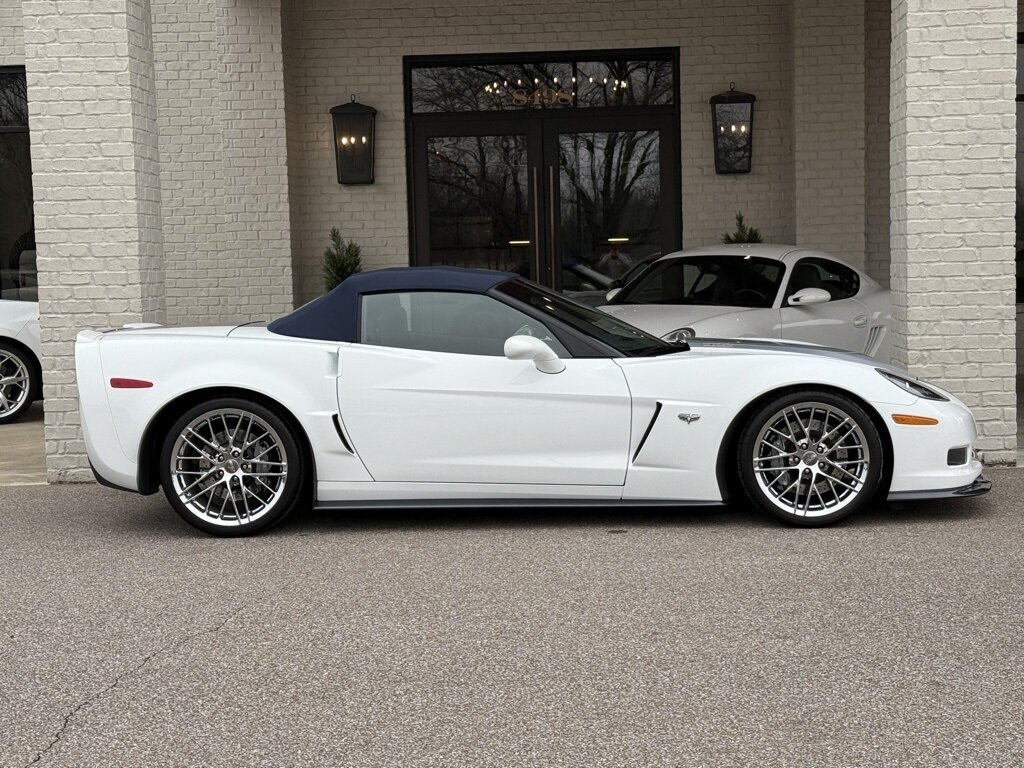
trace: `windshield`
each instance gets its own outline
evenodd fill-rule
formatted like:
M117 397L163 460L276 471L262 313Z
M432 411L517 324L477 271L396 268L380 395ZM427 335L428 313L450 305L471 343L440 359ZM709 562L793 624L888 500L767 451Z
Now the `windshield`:
M511 280L497 286L494 290L526 304L584 334L608 345L624 356L646 356L671 353L680 351L680 347L662 340L612 316L567 298L533 283L521 280Z
M678 258L659 261L645 274L626 285L611 303L626 304L710 305L753 308L770 308L773 304L783 277L784 265L777 260L753 257L719 256L712 255Z

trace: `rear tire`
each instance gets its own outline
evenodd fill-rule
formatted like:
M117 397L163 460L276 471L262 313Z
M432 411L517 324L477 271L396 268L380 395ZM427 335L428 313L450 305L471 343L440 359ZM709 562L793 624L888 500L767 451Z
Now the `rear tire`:
M243 398L219 398L194 406L176 420L165 437L159 458L161 484L171 506L190 525L217 536L245 536L264 530L282 521L301 502L304 470L299 438L292 427L276 412L256 402Z
M27 411L34 401L35 393L39 391L39 374L35 360L22 349L11 344L0 342L0 425L12 423L20 419Z
M876 426L864 409L850 398L828 391L808 389L773 398L754 413L740 436L737 452L738 475L746 494L759 509L790 524L809 527L832 524L862 509L871 502L878 488L884 460L884 449Z

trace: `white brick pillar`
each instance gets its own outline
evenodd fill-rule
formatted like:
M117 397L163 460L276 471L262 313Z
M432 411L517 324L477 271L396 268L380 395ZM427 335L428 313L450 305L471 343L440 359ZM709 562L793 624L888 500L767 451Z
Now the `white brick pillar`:
M79 328L116 326L133 321L162 321L164 314L160 244L160 197L149 1L145 0L95 0L87 3L24 1L25 39L44 366L45 432L49 481L91 480L80 431L74 374L73 341Z
M892 0L891 123L891 285L893 292L893 361L951 390L973 409L980 430L978 445L988 463L1016 461L1014 254L1015 232L1015 72L1017 19L1016 0Z
M795 220L796 244L820 249L846 259L860 267L865 266L865 0L793 0L793 78Z

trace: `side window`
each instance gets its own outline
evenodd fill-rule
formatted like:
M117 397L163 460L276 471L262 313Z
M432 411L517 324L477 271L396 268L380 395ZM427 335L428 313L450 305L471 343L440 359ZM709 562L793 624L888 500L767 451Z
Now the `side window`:
M505 340L514 335L532 335L546 342L559 356L570 357L569 353L544 324L488 296L449 292L424 291L416 292L369 294L361 298L359 339L362 344L462 354L503 356Z
M819 258L806 258L800 260L794 267L787 295L791 295L802 289L811 287L824 289L829 292L833 301L850 298L859 293L860 283L859 275L855 270L833 261Z

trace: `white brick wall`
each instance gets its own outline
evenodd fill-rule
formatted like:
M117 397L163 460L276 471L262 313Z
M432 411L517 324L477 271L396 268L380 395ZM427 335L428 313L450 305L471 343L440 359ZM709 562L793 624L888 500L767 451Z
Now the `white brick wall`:
M583 4L567 1L510 0L499 5L481 0L457 0L448 3L309 0L285 0L289 149L294 260L301 301L323 292L319 261L332 225L361 244L368 268L409 263L402 63L405 54L554 50L622 47L680 46L681 54L683 233L686 247L718 241L722 232L731 229L737 209L770 240L786 242L794 239L789 0L725 0L701 4L631 0L597 0ZM376 183L367 187L342 187L336 183L328 109L352 95L378 109ZM748 176L715 176L713 164L708 97L728 88L730 82L756 95L753 173Z
M968 0L939 4L932 0L893 0L892 29L892 271L895 361L947 387L972 407L981 432L978 443L990 463L1016 460L1014 260L1015 164L1015 87L1017 8L1015 0Z
M865 38L864 49L865 71L864 106L865 132L865 263L867 272L882 285L888 286L890 281L889 182L889 123L890 29L891 8L889 0L865 0Z
M23 15L21 5L21 0L0 0L0 66L19 66L24 64Z
M864 267L865 239L865 165L864 0L849 0L840 4L830 0L793 0L793 77L795 212L797 244L817 248L844 258L859 267Z
M293 301L280 10L279 0L200 0L184 3L168 0L153 0L154 51L160 139L161 180L164 191L164 238L168 321L174 323L224 323L269 318L290 310Z
M81 436L74 379L73 340L79 328L116 326L129 321L163 320L163 288L160 264L160 200L148 0L95 0L85 3L27 0L24 5L25 39L38 254L40 314L44 362L45 430L48 476L51 481L91 480Z

